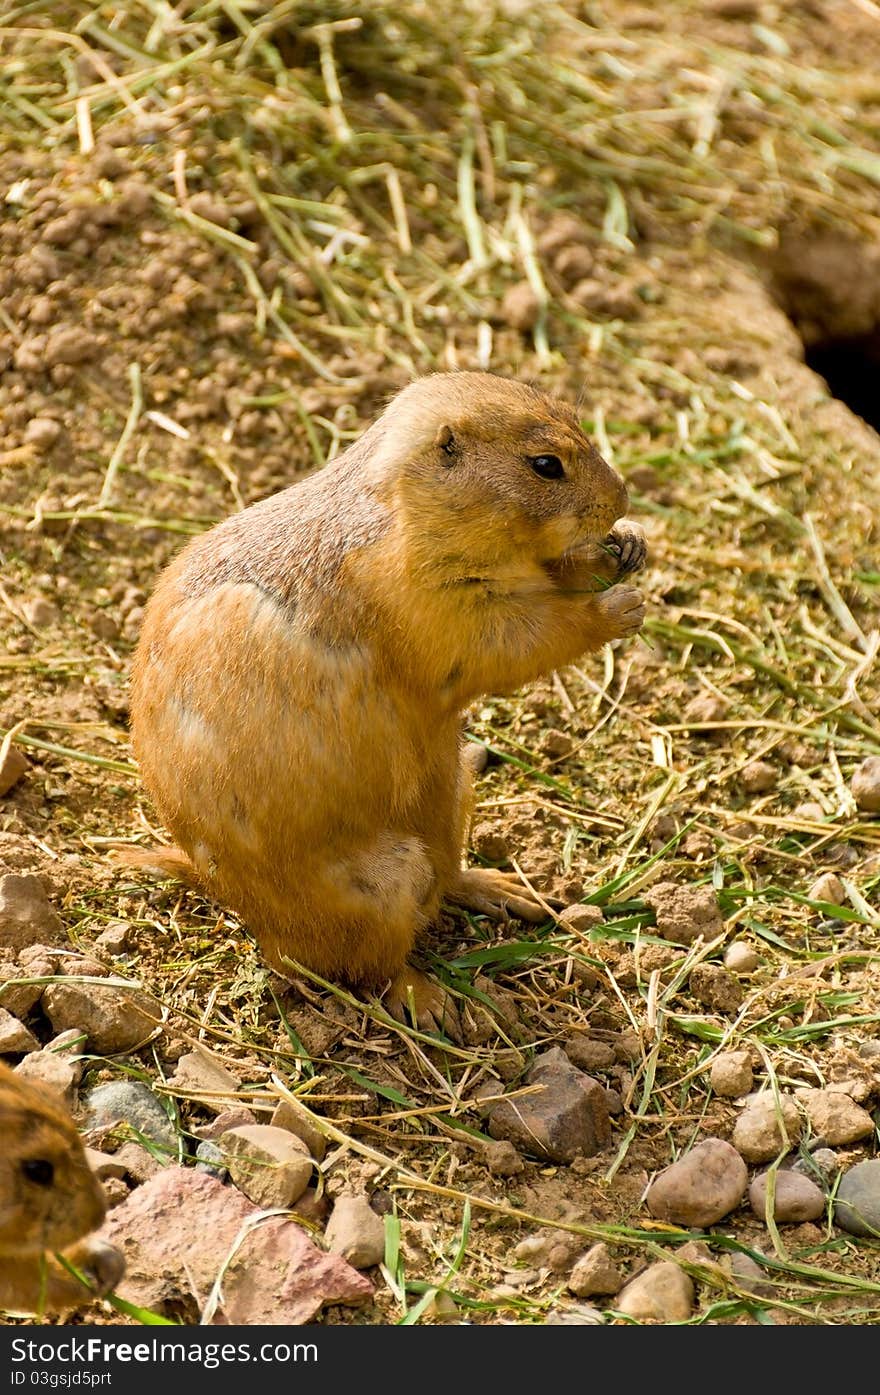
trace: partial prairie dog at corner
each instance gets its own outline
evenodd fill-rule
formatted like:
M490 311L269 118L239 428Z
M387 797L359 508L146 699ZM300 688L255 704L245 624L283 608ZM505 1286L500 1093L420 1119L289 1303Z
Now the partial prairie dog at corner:
M94 1237L83 1239L100 1226L107 1211L102 1186L89 1167L80 1136L61 1098L24 1080L4 1064L0 1067L0 1309L18 1312L58 1314L82 1306L113 1288L124 1272L123 1255L111 1245ZM85 1287L53 1257L61 1252L84 1275L90 1287Z
M123 860L195 884L242 917L270 964L284 974L291 962L366 990L387 988L386 1005L401 1018L411 1006L420 1025L457 1031L454 1003L438 983L413 968L409 958L420 929L435 920L443 900L503 920L510 914L539 922L547 917L537 899L514 875L462 866L472 802L470 766L462 751L462 709L480 694L507 692L641 627L645 608L638 590L620 582L645 563L645 538L639 526L621 520L628 502L624 483L586 438L571 407L532 387L487 373L464 372L426 376L401 391L360 439L332 463L291 487L246 509L191 542L162 575L147 609L132 671L132 739L144 784L178 846L130 853Z

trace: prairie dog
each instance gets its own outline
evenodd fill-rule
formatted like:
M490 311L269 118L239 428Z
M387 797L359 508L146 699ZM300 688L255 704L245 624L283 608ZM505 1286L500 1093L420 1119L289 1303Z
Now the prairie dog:
M288 957L329 978L372 990L390 981L386 1003L400 1017L411 1003L420 1026L456 1025L449 995L408 962L418 931L437 917L442 899L496 917L547 918L532 894L510 873L462 867L471 802L469 763L462 758L461 711L479 694L509 691L610 641L638 632L645 612L638 590L613 583L644 564L642 529L620 520L628 505L624 482L590 444L570 407L532 387L487 373L464 372L426 376L401 391L355 445L317 473L230 518L191 542L163 574L149 603L134 661L131 706L133 743L144 783L178 847L136 853L124 860L193 882L242 916L269 963L284 973Z
M38 1313L63 1311L78 1307L113 1287L123 1273L122 1254L106 1242L82 1238L101 1225L107 1209L103 1189L89 1167L80 1137L62 1101L18 1076L4 1064L0 1069L0 1308ZM83 1272L95 1291L91 1293L47 1253L65 1251L70 1262Z

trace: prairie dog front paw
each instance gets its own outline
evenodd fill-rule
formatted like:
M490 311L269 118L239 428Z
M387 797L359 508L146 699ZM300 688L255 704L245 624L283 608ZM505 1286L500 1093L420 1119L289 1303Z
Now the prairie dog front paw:
M629 586L615 586L603 592L598 598L598 603L612 631L612 637L621 638L636 633L641 629L645 616L645 604L642 595L636 588Z
M603 546L617 558L619 576L643 569L647 554L647 540L645 532L642 526L626 518L617 522L604 540Z

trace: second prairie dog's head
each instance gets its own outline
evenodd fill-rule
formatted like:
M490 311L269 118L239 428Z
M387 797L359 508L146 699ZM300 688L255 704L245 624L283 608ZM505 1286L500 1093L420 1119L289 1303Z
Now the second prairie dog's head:
M577 544L601 541L629 506L625 483L585 436L572 407L540 390L513 380L480 371L433 374L411 384L393 399L377 426L383 429L379 451L397 456L397 503L426 528L448 528L449 551L460 554L464 563L521 554L536 563L555 562ZM402 441L407 442L405 458L400 455Z
M100 1225L107 1211L103 1189L89 1167L81 1139L62 1101L26 1082L5 1066L0 1069L0 1257L34 1255L46 1250L62 1250Z

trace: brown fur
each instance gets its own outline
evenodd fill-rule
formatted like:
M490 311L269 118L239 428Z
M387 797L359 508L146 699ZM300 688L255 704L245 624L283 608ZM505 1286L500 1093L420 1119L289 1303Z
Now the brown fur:
M100 1225L107 1209L103 1189L89 1167L78 1131L60 1099L21 1079L5 1065L0 1065L0 1304L0 1308L32 1312L61 1311L82 1305L89 1297L89 1292L46 1252L68 1251L67 1258L86 1275L96 1292L105 1292L121 1276L122 1255L104 1242L84 1241L70 1251L69 1247ZM39 1170L36 1180L31 1174L36 1166Z
M192 880L241 915L275 968L291 958L329 977L372 988L403 972L418 929L436 917L442 897L490 911L544 914L517 880L461 868L470 808L470 776L460 757L460 712L477 694L510 690L640 626L641 599L631 587L598 588L627 570L600 546L627 505L625 485L585 438L571 409L533 388L485 373L433 374L403 390L355 445L319 473L227 520L191 543L163 574L147 609L132 676L132 731L143 780L180 849L159 850L159 867ZM529 467L529 457L553 453L565 462L566 480L541 480ZM126 859L156 865L155 852Z

